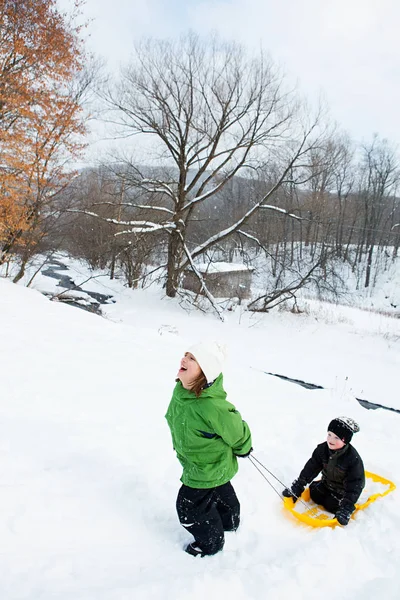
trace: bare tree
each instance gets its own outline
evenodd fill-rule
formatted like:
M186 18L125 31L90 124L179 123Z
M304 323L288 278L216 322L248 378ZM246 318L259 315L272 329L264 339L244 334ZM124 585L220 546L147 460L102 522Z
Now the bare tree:
M147 136L152 140L152 160L165 169L146 169L134 164L127 171L127 185L141 190L146 200L140 207L153 217L123 221L127 232L137 233L163 231L167 234L167 272L166 291L168 296L175 296L183 270L208 249L243 227L260 208L275 209L268 201L289 175L293 177L303 158L316 143L317 118L309 122L301 120L302 110L293 92L285 89L283 76L269 58L262 53L250 58L239 45L221 42L216 36L202 41L192 33L175 42L151 40L138 44L134 60L122 73L119 84L105 95L112 114L111 120L120 126L121 135L134 136L139 140ZM275 164L277 174L273 183L254 199L250 197L234 220L194 245L188 237L189 226L202 205L213 202L218 205L220 191L240 172L245 176L270 163Z
M364 286L368 287L370 283L373 255L375 246L379 243L379 231L384 225L385 212L391 209L392 200L400 178L400 170L396 153L386 140L380 140L376 135L371 144L363 147L363 152L361 170L361 178L359 196L363 209L363 216L362 235L359 246L359 259L364 248L367 254L366 272Z
M333 167L333 174L335 189L337 200L337 212L336 216L337 220L336 229L336 253L345 260L347 259L347 250L343 250L345 230L345 225L348 220L349 199L355 184L354 151L349 138L345 135L340 137L337 142L337 160ZM347 249L351 240L348 237Z

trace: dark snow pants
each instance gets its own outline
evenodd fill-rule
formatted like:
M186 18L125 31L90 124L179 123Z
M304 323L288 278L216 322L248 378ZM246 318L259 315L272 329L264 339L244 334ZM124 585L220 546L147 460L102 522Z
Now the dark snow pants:
M182 485L179 491L176 504L179 520L182 526L194 536L196 544L200 547L204 554L211 555L216 553L222 549L224 544L224 531L234 531L238 528L240 520L240 505L232 484L229 482L224 485L209 489L192 488Z
M338 509L341 498L334 495L325 485L322 481L316 481L311 483L309 487L311 499L316 503L323 506L326 510L334 514L335 514Z

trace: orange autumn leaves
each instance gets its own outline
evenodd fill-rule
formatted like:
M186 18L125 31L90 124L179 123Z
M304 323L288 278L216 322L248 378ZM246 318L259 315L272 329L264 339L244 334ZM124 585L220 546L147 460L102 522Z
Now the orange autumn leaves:
M81 136L86 132L83 125L80 90L75 86L78 75L83 71L85 58L80 28L74 25L72 19L79 10L80 1L75 2L74 14L69 18L58 10L56 0L0 0L0 264L4 258L4 254L13 244L22 242L24 233L35 223L45 203L65 180L64 166L67 159L81 151Z

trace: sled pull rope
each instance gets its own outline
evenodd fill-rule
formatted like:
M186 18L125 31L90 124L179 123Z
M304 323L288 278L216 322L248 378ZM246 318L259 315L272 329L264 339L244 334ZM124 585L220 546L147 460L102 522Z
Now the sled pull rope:
M276 479L281 483L278 478L274 475L259 461L253 455L249 455L249 457L248 457L250 461L260 474L267 482L279 497L282 501L282 497L281 494L269 480L256 463L256 462Z
M262 463L253 455L255 454L252 454L248 457L254 460L277 481L285 488L289 487L291 486L288 486L284 483L277 477Z
M263 469L268 473L285 488L291 488L284 483L277 477L262 463L253 455L255 454L250 454L248 457L250 461L253 465L272 488L279 497L282 502L283 500L282 495L274 486L269 480L266 475L262 472L259 466ZM307 506L305 502L300 498L296 501L300 501L305 506Z

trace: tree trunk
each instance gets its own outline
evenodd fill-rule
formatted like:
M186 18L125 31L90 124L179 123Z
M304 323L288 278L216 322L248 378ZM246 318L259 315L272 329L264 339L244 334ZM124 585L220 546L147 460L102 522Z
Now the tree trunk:
M305 247L308 247L310 243L311 235L311 230L313 222L313 215L311 211L308 211L308 217L306 231Z
M399 246L400 244L400 235L398 234L395 239L394 245L393 248L393 253L392 257L394 261L397 258Z
M18 283L22 278L25 274L25 269L27 262L27 260L24 260L21 265L19 270L16 276L14 277L13 282L14 283Z
M371 243L368 253L367 262L366 273L366 277L364 287L369 287L371 274L372 261L374 245L372 244Z
M116 254L116 250L114 246L113 245L112 251L112 255L110 269L110 279L113 280L115 276L115 270Z
M181 261L183 253L182 241L178 231L172 231L169 238L168 247L167 277L166 286L166 293L168 297L175 297L178 289L181 270L180 269Z

